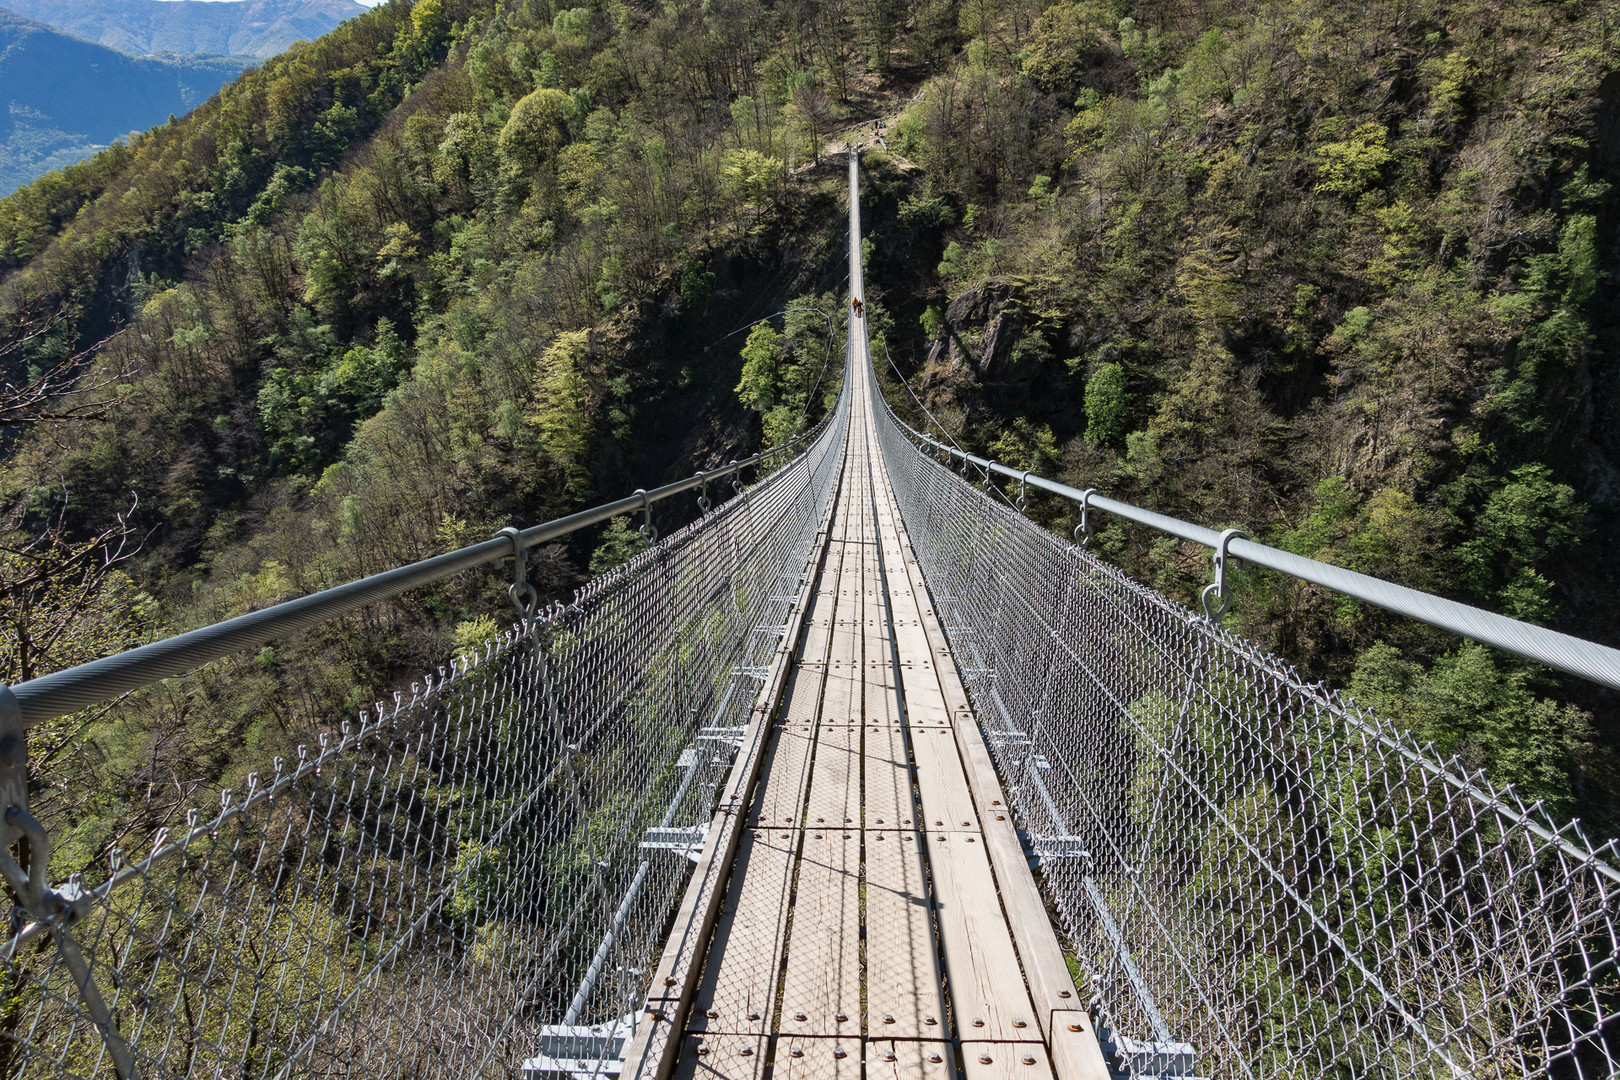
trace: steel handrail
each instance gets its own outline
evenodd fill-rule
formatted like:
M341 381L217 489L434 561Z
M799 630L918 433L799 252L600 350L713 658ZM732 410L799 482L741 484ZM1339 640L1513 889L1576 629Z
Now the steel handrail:
M1224 546L1230 556L1333 591L1613 689L1620 689L1620 650L1305 557L1247 539L1231 537ZM989 474L1001 475L1096 510L1100 510L1219 552L1224 533L1047 479L944 444L908 426L884 400L891 419L913 439Z
M581 528L642 509L663 499L701 487L791 451L818 436L826 424L826 417L813 428L777 446L747 458L602 505L423 560L10 686L25 728L105 701L165 678L187 674L215 660L294 634L375 602L388 599L514 554L562 537Z

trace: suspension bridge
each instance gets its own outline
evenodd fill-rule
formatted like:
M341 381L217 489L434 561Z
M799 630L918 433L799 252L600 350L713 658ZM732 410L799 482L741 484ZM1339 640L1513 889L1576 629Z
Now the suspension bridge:
M1608 1077L1620 1073L1620 879L1615 850L1470 772L1219 627L1231 560L1243 559L1620 688L1620 653L1011 470L905 426L878 392L860 303L853 303L838 403L817 427L780 448L600 507L0 691L0 865L17 905L7 942L0 1066L15 1076L736 1078L1104 1080L1113 1077ZM404 592L493 565L505 567L519 616L507 632L356 717L310 718L305 740L131 850L58 880L26 778L29 729ZM1123 576L1084 548L1089 514L1115 513L1213 551L1215 578L1196 613ZM650 546L564 603L542 606L526 572L535 546L623 514L639 515ZM1077 502L1082 524L1072 544L1019 512L1030 486ZM850 155L851 301L863 298L858 159ZM700 514L660 540L653 509L695 494Z

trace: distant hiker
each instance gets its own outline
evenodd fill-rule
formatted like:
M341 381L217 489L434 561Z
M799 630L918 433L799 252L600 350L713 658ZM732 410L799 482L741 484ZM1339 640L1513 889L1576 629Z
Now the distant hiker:
M861 317L863 310L862 301L857 297L852 297L852 307L855 317Z

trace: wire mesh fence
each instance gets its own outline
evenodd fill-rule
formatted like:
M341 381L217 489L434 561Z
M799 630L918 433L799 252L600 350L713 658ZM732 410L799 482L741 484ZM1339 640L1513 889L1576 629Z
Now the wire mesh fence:
M293 759L269 761L216 808L170 823L137 858L120 859L98 882L73 882L55 894L71 909L58 918L28 923L19 913L3 949L7 993L0 1008L0 1074L25 1077L158 1076L224 1077L597 1075L618 1056L732 759L831 498L848 412L840 407L807 452L578 592L573 602L537 611L475 654L459 658L374 710L318 730Z
M1225 1077L1608 1077L1620 1072L1620 879L1612 843L1594 852L1576 824L1562 824L1418 745L1396 728L1055 536L925 455L878 400L880 443L902 513L997 765L1040 861L1041 877L1087 976L1106 1049L1129 1075Z

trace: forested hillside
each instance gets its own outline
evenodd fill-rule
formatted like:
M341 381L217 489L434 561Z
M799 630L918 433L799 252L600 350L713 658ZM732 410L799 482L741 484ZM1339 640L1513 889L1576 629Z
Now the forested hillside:
M705 5L394 0L254 70L194 113L0 200L0 302L11 317L4 505L8 682L382 569L720 462L814 420L827 400L806 400L830 348L825 319L810 312L735 334L792 302L836 315L842 303L841 161L822 160L835 143L885 117L886 147L867 152L870 308L885 349L952 435L1007 462L1310 555L1614 642L1612 410L1617 86L1603 4L1202 4L1012 0L711 0ZM495 629L502 582L474 577L51 726L34 750L45 799L63 866L85 865ZM1620 721L1607 698L1288 582L1243 576L1230 624L1535 796L1613 828ZM1111 526L1094 543L1134 573L1185 600L1208 575L1208 554ZM538 572L558 595L632 551L634 533L612 530L548 551ZM1032 512L1068 529L1069 508L1036 503Z

